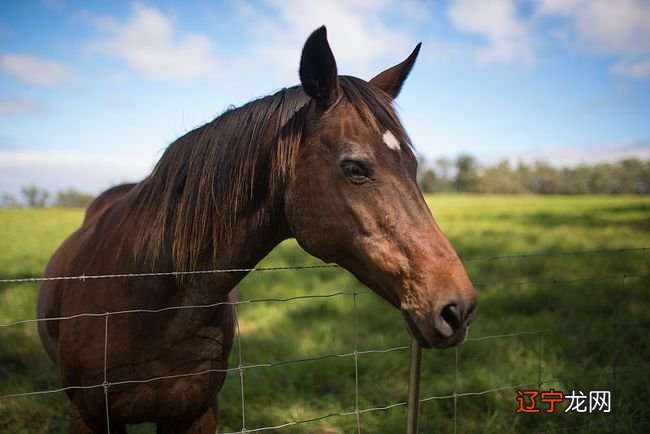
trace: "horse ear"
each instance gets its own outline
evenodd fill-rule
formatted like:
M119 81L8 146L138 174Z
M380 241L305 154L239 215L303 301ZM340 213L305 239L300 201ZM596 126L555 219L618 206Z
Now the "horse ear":
M314 99L319 107L326 108L330 106L336 102L340 93L336 62L333 54L327 40L327 34L325 26L321 26L311 34L305 43L302 52L300 64L299 74L303 88L308 95Z
M370 80L369 82L385 92L394 99L397 97L405 80L408 76L414 64L420 50L421 43L418 43L413 51L406 60L380 73Z

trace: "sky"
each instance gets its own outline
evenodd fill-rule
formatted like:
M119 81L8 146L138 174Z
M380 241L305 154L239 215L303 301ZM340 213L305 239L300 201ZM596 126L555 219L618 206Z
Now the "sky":
M399 114L419 153L429 159L452 158L468 152L484 164L541 160L560 166L615 160L628 157L650 158L650 0L330 0L325 2L286 0L115 2L111 1L26 0L0 2L0 192L17 193L22 185L35 184L53 191L70 188L94 194L123 181L138 181L147 175L167 145L187 132L215 118L226 109L298 83L298 66L302 45L313 29L325 24L340 73L367 79L406 58L419 41L423 49L396 102Z

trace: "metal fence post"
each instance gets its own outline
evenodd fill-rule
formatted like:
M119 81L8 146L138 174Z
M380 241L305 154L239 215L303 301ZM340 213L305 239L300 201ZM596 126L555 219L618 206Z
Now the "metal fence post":
M410 354L409 384L408 403L407 428L407 434L417 434L418 428L419 409L421 360L421 348L416 339L411 337Z

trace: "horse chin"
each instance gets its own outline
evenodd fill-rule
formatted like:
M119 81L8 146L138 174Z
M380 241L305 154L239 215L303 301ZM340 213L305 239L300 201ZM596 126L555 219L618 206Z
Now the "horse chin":
M468 328L466 327L457 331L456 333L449 337L438 341L434 344L435 348L440 349L444 349L456 346L462 345L466 341L468 332Z
M460 345L466 341L468 332L468 327L464 327L449 337L445 338L434 332L432 338L428 339L417 324L408 311L401 310L402 314L405 320L409 334L417 340L421 347L429 349L429 348L444 349Z
M433 348L435 345L435 343L430 341L425 338L422 332L413 319L409 312L402 310L402 314L406 323L409 334L417 340L421 347L426 348Z

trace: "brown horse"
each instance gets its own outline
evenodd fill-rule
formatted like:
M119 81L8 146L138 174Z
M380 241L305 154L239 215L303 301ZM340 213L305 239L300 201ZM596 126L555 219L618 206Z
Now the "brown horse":
M392 106L416 59L420 46L403 62L367 81L339 74L322 26L305 42L300 63L300 85L236 108L171 143L150 176L138 184L116 187L103 194L90 207L82 227L62 244L50 261L44 276L89 275L245 268L253 267L282 240L293 236L306 251L323 260L339 264L403 312L409 331L425 347L444 348L462 343L475 309L475 292L459 258L431 216L416 182L416 161L409 140ZM233 306L225 304L213 309L173 309L158 313L119 314L39 322L41 338L49 355L59 367L63 386L82 386L66 390L71 401L70 433L106 432L108 417L111 432L125 432L125 424L155 422L162 433L214 433L217 420L217 394L223 383L233 335ZM38 318L224 302L245 273L234 272L198 275L47 281L40 286ZM181 376L207 370L211 372L192 376ZM104 383L109 388L87 387Z

